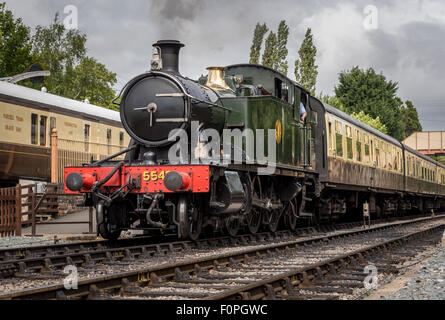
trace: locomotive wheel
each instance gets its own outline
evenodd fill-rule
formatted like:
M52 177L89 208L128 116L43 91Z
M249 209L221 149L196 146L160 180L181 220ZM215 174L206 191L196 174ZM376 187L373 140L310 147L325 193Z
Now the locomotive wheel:
M241 208L241 213L244 215L248 215L250 212L252 208L252 182L248 173L245 173L241 174L240 179L244 189L246 198L245 203L242 209Z
M285 223L286 228L295 232L297 224L298 208L297 197L295 197L295 199L289 202L289 203L285 211L284 221Z
M227 232L230 236L235 237L237 234L240 228L240 220L238 217L232 216L230 216L224 219L224 224Z
M102 238L106 239L107 240L115 240L119 238L121 233L121 230L110 231L110 226L108 222L107 221L107 214L108 208L101 202L97 204L96 213L96 217L98 232Z
M121 231L119 230L111 232L109 230L109 224L101 223L103 224L99 225L99 233L102 237L103 238L107 240L116 240L120 237Z
M186 197L180 197L178 204L178 220L179 225L178 229L180 238L189 238L194 241L198 239L200 235L202 226L202 216L201 212L196 207L190 206Z
M263 212L260 208L253 206L252 207L250 211L246 216L246 220L248 229L250 233L255 234L258 232L261 225ZM252 198L261 199L262 197L261 185L260 180L258 176L256 176L253 181L252 184Z
M274 210L269 213L269 220L267 224L268 229L273 233L277 231L279 224L281 216L281 210Z

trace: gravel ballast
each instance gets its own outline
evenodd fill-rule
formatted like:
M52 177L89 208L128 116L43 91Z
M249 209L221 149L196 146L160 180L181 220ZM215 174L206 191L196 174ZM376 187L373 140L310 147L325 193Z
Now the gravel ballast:
M54 239L39 237L18 237L12 236L14 237L10 237L0 238L0 250L2 249L21 248L37 246L49 245L54 244ZM63 243L64 241L59 239L57 243Z
M422 267L416 273L412 279L405 283L405 287L391 294L385 296L380 299L387 300L445 300L445 248L443 245L440 250L429 259L423 263Z

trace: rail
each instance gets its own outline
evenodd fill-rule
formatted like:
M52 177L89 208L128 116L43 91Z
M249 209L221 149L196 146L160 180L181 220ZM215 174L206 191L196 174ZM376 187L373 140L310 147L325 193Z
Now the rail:
M324 246L327 242L345 239L352 239L359 236L384 231L391 232L397 228L435 220L434 226L428 226L422 230L400 236L395 235L393 239L385 240L373 246L362 248L362 250L371 251L375 248L385 247L392 243L398 243L429 232L438 230L443 231L445 224L442 217L436 217L417 219L407 222L392 223L367 229L353 230L324 236L299 239L238 250L231 252L193 258L189 260L149 266L141 269L108 274L97 277L80 280L76 289L67 289L60 283L42 287L34 287L18 291L0 294L0 299L59 299L100 298L103 294L106 298L108 293L117 292L134 294L138 284L150 287L171 281L187 279L187 275L198 274L203 271L241 263L246 263L255 259L310 246ZM222 296L212 294L207 297L214 299L223 299L237 295L240 291L229 291ZM241 298L254 299L255 295L241 295ZM133 260L132 254L128 252L128 259ZM274 282L278 279L273 278L266 281ZM342 253L337 259L345 259ZM243 292L247 291L246 287L242 287ZM358 251L355 251L351 254L356 255ZM50 260L47 267L51 267ZM332 263L333 259L327 262ZM89 260L93 259L89 255Z

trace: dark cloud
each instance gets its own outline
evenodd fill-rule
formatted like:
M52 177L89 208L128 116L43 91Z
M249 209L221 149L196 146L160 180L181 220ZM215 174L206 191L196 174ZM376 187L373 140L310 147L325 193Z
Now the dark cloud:
M186 0L182 1L168 0L154 0L151 7L154 11L160 14L161 18L167 19L168 21L183 20L193 21L200 10L204 8L205 4L205 0Z
M178 39L187 45L181 52L180 70L183 74L195 78L206 72L205 68L210 65L224 65L247 62L253 29L257 22L265 22L271 30L276 30L280 20L285 19L289 25L290 35L288 43L289 76L293 78L294 62L306 29L311 26L318 51L317 56L319 71L317 90L326 93L332 93L340 71L349 69L356 65L365 68L372 67L378 72L382 72L387 78L399 83L399 92L403 100L412 100L418 108L424 130L443 130L445 88L445 48L441 42L445 35L445 3L438 0L396 0L392 1L382 0L335 1L329 0L298 1L290 0L271 1L266 0L221 1L213 0L150 0L119 1L115 0L7 0L7 6L29 26L46 25L51 22L56 12L60 12L62 20L64 7L70 4L77 6L79 14L79 28L88 35L88 54L96 58L118 75L117 91L132 77L148 69L153 43L162 38ZM377 30L367 31L363 28L364 8L370 4L375 5L378 10L379 26Z

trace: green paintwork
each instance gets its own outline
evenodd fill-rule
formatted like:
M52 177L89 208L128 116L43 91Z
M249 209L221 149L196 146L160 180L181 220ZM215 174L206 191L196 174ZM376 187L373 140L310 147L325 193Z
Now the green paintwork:
M293 109L291 105L287 104L272 96L256 96L251 97L221 98L221 100L224 106L232 110L228 115L226 123L226 128L252 129L255 133L257 129L264 129L265 135L264 141L266 155L267 153L267 129L275 129L277 120L281 121L282 129L282 137L281 142L276 145L277 164L301 168L303 163L303 154L302 143L303 138L300 124L293 119ZM244 125L242 128L239 126Z

